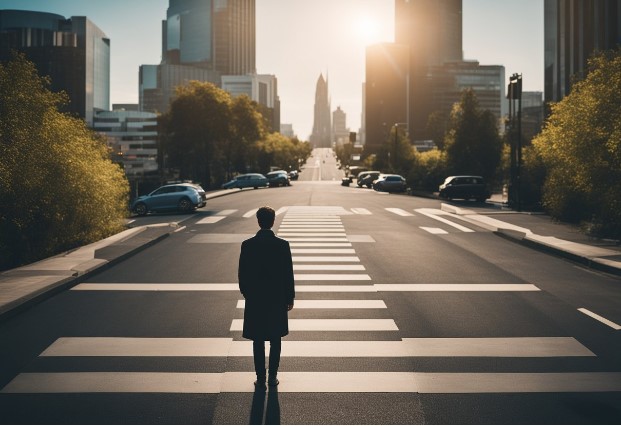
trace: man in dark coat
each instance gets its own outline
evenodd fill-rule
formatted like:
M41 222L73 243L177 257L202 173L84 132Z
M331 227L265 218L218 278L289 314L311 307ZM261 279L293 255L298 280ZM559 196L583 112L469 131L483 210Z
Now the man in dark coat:
M253 340L253 351L255 371L257 376L256 386L264 387L266 379L265 356L265 341L270 341L269 368L268 384L275 387L278 383L277 374L279 365L281 348L281 337L288 335L288 311L293 308L295 295L293 270L290 246L287 241L277 237L271 229L275 219L275 211L269 207L260 207L256 214L260 229L255 236L242 243L239 262L238 275L240 291L245 299L244 321L242 337Z

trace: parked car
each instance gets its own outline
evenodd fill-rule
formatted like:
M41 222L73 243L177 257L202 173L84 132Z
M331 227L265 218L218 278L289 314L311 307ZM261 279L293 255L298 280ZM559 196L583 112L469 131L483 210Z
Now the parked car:
M290 180L287 172L283 171L274 171L266 174L266 177L268 181L269 186L271 187L290 186Z
M288 177L289 175L290 180L298 180L299 176L299 171L297 170L293 170L288 172Z
M181 183L162 186L149 194L141 196L134 200L130 209L137 214L143 216L150 212L160 212L170 210L177 210L181 212L189 212L206 205L206 193L200 185L188 183Z
M439 196L450 200L455 198L468 200L469 199L475 199L480 202L484 201L489 198L491 194L484 180L481 176L450 176L445 179L444 183L439 186Z
M357 181L357 185L358 187L367 186L368 188L372 188L373 184L373 182L377 180L381 174L381 172L377 171L367 171L365 172L361 172L358 176Z
M268 186L268 181L265 175L255 173L246 174L240 175L222 185L222 189L240 188L239 189L252 187L256 189L260 187L264 187Z
M373 188L377 191L388 192L403 192L407 190L407 184L405 178L400 175L390 174L385 175L381 175L373 184Z

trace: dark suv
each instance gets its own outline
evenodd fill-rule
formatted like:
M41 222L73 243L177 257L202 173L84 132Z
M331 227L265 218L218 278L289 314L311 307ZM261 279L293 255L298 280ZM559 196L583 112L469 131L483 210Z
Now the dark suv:
M445 179L443 184L439 186L439 196L450 200L455 198L468 200L469 199L475 199L480 202L482 202L489 198L491 194L484 180L481 176L450 176Z

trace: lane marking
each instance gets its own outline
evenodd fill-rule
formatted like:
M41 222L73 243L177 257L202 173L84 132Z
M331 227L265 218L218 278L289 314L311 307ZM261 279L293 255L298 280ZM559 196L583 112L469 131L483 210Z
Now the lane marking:
M242 216L245 218L249 218L255 216L257 211L258 211L258 208L256 208L249 211Z
M196 224L211 224L216 223L225 218L225 216L208 216L196 222Z
M315 292L337 292L341 291L348 292L354 291L367 292L498 292L506 291L511 292L522 292L541 291L538 287L531 284L375 284L362 286L346 285L342 286L301 285L296 285L296 291ZM238 283L83 283L71 288L71 291L239 291ZM314 257L304 261L314 262L319 261L327 262L336 261L334 257L322 258ZM340 279L349 278L351 275L336 274L328 276ZM357 257L353 257L349 262L358 262ZM363 277L367 280L368 275L352 275L358 277ZM293 265L298 267L304 265Z
M279 229L288 228L286 229L292 228L307 229L311 230L324 228L329 229L333 229L337 228L340 229L344 229L343 224L315 224L317 223L309 224L296 224L298 223L290 224L289 223L285 224L284 223L280 225Z
M294 263L299 262L346 262L344 263L353 262L360 262L360 259L356 256L292 256L293 261Z
M406 217L410 216L414 216L414 214L408 212L402 209L398 208L385 208L385 210L398 215Z
M326 242L322 243L311 243L295 242L291 242L289 247L350 247L353 245L349 242L337 243Z
M327 393L421 393L434 394L513 393L554 393L621 392L621 372L523 373L424 373L402 372L279 372L280 383L278 393ZM7 394L24 393L42 394L59 393L193 393L197 394L230 393L254 393L255 372L202 373L104 372L72 372L68 373L21 373L0 392Z
M614 329L615 330L621 330L621 326L591 311L584 308L580 308L577 310L588 316Z
M286 232L283 233L279 232L276 236L283 237L339 237L346 237L346 233L334 232L329 233L313 232L292 232L294 233Z
M292 254L355 254L355 249L333 249L327 248L328 249L317 248L311 248L307 249L301 248L294 248L290 250Z
M238 211L237 209L231 209L227 210L224 210L217 213L217 215L222 216L228 216Z
M320 238L286 238L287 241L292 242L347 242L350 240L347 238L341 238L343 237L336 238L332 238L322 237Z
M356 214L363 215L371 215L372 213L368 210L364 208L351 208L351 211Z
M424 230L432 234L438 235L447 234L449 233L441 228L427 227L420 226L419 228Z
M367 269L362 265L317 265L297 264L293 264L293 271L308 271L312 270L315 271L362 271Z
M288 211L289 207L286 206L284 207L279 208L276 212L276 216L278 216L287 211Z
M293 228L285 227L279 227L279 236L282 233L303 232L306 233L329 232L337 232L344 233L345 231L344 227L340 226L341 227L327 228L305 228L291 227Z
M391 319L288 319L289 331L399 331L396 323ZM230 331L242 331L243 327L243 319L234 319L231 324Z
M294 274L295 281L370 281L371 277L366 274Z
M422 208L424 209L416 209L415 211L436 220L446 224L455 228L463 232L475 232L474 230L453 222L444 218L439 215L445 213L440 210Z
M407 338L400 341L282 341L282 357L385 357L389 358L402 357L508 357L512 358L533 357L539 358L554 357L596 357L593 353L572 337L514 337L510 338ZM235 341L231 338L141 338L119 337L60 337L38 356L43 357L234 357L246 357L252 355L252 343L248 341ZM384 302L380 300L300 300L295 302L295 309L386 309ZM238 309L244 309L244 301L240 300L237 305Z
M531 291L540 291L540 289L534 285L530 284L375 284L376 291L393 292L493 292L508 291L512 292Z
M254 236L254 234L229 234L207 233L195 235L186 242L191 243L200 244L211 243L240 243Z
M387 308L383 300L303 300L295 300L295 309L387 309ZM245 300L239 300L237 304L237 309L245 309ZM316 342L309 342L311 345ZM299 356L297 355L288 355L291 356Z

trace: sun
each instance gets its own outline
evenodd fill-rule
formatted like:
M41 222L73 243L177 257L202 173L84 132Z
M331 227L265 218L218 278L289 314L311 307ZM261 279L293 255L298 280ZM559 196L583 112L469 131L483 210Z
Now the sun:
M368 16L362 16L355 20L354 25L354 30L356 37L362 41L366 44L371 43L378 41L380 31L380 27L378 22L374 19Z

